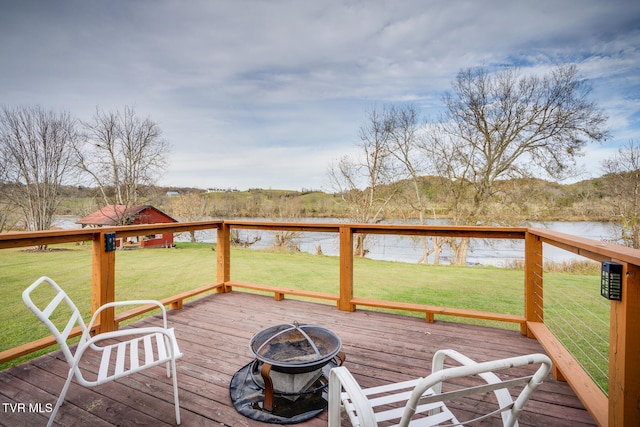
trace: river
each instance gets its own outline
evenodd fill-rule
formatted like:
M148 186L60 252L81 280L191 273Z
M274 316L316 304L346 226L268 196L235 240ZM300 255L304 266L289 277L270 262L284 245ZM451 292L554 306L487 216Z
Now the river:
M367 257L372 259L415 263L422 256L421 240L407 236L387 235L369 235L366 239ZM479 239L472 239L467 261L471 265L490 265L502 267L514 261L522 261L524 256L524 241L504 239L499 240ZM532 227L549 229L569 234L601 241L609 239L613 232L611 224L596 222L548 222L531 224ZM297 233L294 241L302 251L310 253L317 253L319 247L324 255L335 256L339 255L339 247L338 236L332 233L321 233L303 232ZM240 230L239 235L241 239L250 241L259 236L260 240L250 247L257 249L262 249L274 246L274 233L269 231L249 230ZM543 250L545 260L561 263L583 258L573 253L545 244ZM215 242L215 233L207 232L199 236L200 241ZM441 264L448 264L452 255L450 250L445 249L441 256ZM326 219L303 219L310 222L333 222Z
M369 235L366 240L366 246L369 251L367 257L371 259L414 263L422 257L421 242L417 239L405 236L385 235ZM472 239L467 260L472 265L490 265L501 267L513 262L522 260L524 255L524 241L505 240ZM546 222L544 223L531 223L532 227L548 229L600 241L609 239L613 234L612 224L597 222ZM315 253L320 249L324 255L337 256L339 252L338 235L331 233L297 232L294 241L301 251ZM274 233L269 231L251 230L239 230L240 239L251 241L256 238L261 239L250 247L257 249L264 249L274 246ZM543 251L545 259L560 263L584 258L570 252L544 244ZM81 228L74 222L79 218L71 216L57 216L54 221L54 227L65 229ZM204 242L216 242L216 230L197 231L197 240ZM342 220L304 218L296 221L311 222L342 222ZM452 253L445 248L441 257L441 263L448 264ZM243 219L261 221L272 221L266 218L241 218ZM176 236L176 241L188 241L188 236Z

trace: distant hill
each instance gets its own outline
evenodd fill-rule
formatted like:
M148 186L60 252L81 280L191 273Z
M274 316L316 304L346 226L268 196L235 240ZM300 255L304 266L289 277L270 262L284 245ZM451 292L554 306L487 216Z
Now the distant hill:
M150 187L143 190L143 196L147 202L171 214L173 199L189 193L199 194L206 202L207 217L244 217L291 218L307 217L330 218L348 218L348 209L340 195L314 191L273 190L256 188L245 191L230 189L202 189L190 187ZM497 182L492 208L497 216L506 216L513 222L521 223L525 221L609 221L606 196L600 177L570 184L564 184L536 179L516 179ZM64 200L57 213L82 216L92 211L102 203L97 189L79 186L68 186L60 190ZM428 176L423 178L421 186L439 217L447 217L450 197L443 189L441 177ZM406 208L397 205L389 207L388 217L394 215L395 208L397 217L406 216ZM409 189L409 182L395 184Z

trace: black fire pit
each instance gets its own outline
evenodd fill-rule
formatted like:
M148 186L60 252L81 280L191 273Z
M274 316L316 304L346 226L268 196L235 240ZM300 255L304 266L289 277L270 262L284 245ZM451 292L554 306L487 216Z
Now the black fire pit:
M326 407L326 388L328 384L328 374L330 369L343 363L344 355L341 351L341 339L334 333L322 326L293 323L277 325L259 332L251 338L249 346L256 359L244 367L234 375L230 388L231 398L236 409L245 416L259 421L286 424L301 422L322 412Z
M330 330L316 325L303 325L293 322L293 324L286 324L270 327L254 335L250 341L250 349L258 360L271 365L274 371L291 374L305 373L317 370L324 366L340 352L342 344L340 338Z

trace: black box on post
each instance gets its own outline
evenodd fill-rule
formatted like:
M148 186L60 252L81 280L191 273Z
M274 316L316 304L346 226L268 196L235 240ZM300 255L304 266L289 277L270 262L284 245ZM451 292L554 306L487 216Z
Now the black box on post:
M105 233L105 252L109 252L117 250L116 249L116 233Z
M614 300L621 301L622 285L622 265L614 262L602 262L601 275L601 296L602 296L610 300Z

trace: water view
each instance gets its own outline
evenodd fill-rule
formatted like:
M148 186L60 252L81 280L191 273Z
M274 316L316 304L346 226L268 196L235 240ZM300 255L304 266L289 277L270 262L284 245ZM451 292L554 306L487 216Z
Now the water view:
M390 235L369 235L366 239L367 257L372 259L416 263L422 256L422 244L420 238L415 237ZM504 240L472 239L469 252L468 263L474 265L490 265L502 267L516 261L524 260L524 241ZM610 224L598 222L549 222L531 224L532 227L548 229L600 241L608 240L614 231ZM321 251L324 255L335 256L339 255L339 246L338 235L331 233L320 233L303 232L296 233L293 241L302 252L317 253ZM258 230L239 230L238 235L241 240L250 242L259 238L251 247L255 249L265 249L274 246L274 232ZM544 251L545 261L551 261L561 263L583 258L573 253L544 244ZM198 235L199 241L215 242L215 232L208 231ZM449 248L445 248L441 256L441 264L448 264L452 254ZM329 220L303 219L310 222L332 222ZM429 257L429 262L433 262L433 257ZM256 219L264 222L268 219Z
M422 257L421 239L405 236L383 235L371 235L366 238L367 257L371 259L414 263ZM524 258L524 241L504 240L472 239L467 262L472 265L490 265L501 267ZM531 223L532 227L548 229L600 241L609 240L613 234L613 228L611 224L599 222L548 222L544 223ZM293 238L293 242L301 251L315 254L321 251L323 255L338 256L339 252L338 235L331 233L299 232ZM250 242L256 240L250 247L254 249L264 249L274 246L274 232L259 230L238 230L238 236L241 240ZM576 254L544 244L544 260L560 263L575 260L584 259ZM78 218L70 216L58 216L53 227L66 229L81 228L75 222ZM212 243L217 242L215 229L196 232L197 241ZM331 219L303 218L296 221L311 222L343 222L343 220ZM452 255L449 248L445 248L441 256L441 264L448 264ZM188 242L189 236L176 236L176 241ZM271 221L267 218L241 218L246 220ZM430 256L429 263L434 260Z

